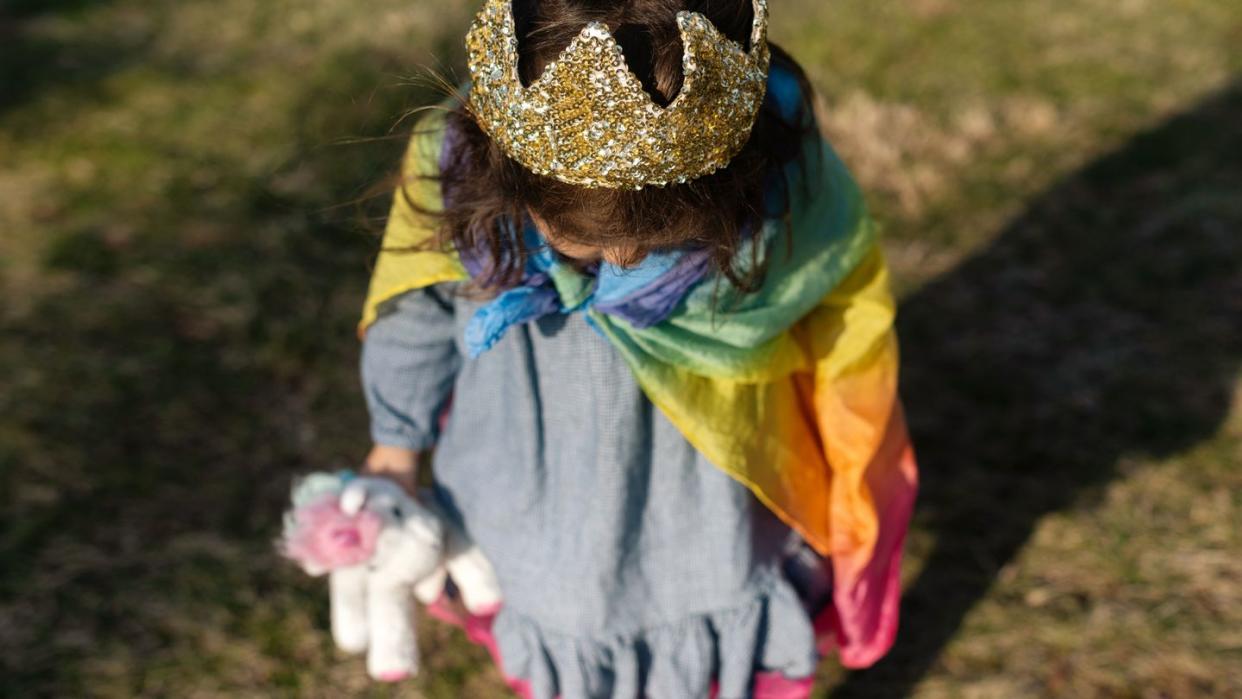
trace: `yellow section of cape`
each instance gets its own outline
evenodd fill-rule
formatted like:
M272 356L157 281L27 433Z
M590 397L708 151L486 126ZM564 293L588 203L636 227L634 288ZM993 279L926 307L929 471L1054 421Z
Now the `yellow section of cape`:
M431 249L411 251L428 246L435 236L435 219L423 212L437 213L443 209L441 189L438 179L440 153L443 143L445 113L440 106L423 118L411 139L403 162L400 186L396 191L379 256L371 278L362 318L358 330L360 337L378 317L382 304L408 291L447 281L464 280L468 274L456 256Z

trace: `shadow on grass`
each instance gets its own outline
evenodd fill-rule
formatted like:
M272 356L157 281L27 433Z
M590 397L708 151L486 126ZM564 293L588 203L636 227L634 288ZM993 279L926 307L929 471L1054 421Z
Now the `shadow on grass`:
M1242 83L1238 83L1078 172L1033 202L989 247L904 301L900 323L904 353L904 389L923 473L919 524L935 536L934 548L904 600L902 627L892 653L874 668L850 674L833 697L894 697L907 695L934 664L969 612L1026 542L1041 517L1090 497L1117 475L1118 461L1130 455L1171 456L1215 434L1226 416L1242 352L1242 118Z
M71 12L107 3L112 0L7 0L0 8L4 13L17 18L27 18L45 14Z
M112 0L16 0L0 4L0 66L0 112L11 109L37 96L42 90L54 86L70 87L75 90L80 98L83 93L90 93L98 83L140 57L149 38L145 35L121 37L109 34L71 41L42 36L30 31L30 23L40 17L54 15L71 16L83 10L108 3Z
M47 223L46 288L26 312L0 315L0 630L0 696L181 695L215 687L219 693L287 691L328 673L331 641L304 628L326 628L326 619L304 620L325 611L322 581L307 579L276 558L270 541L293 473L352 465L365 449L366 422L356 383L356 323L370 260L379 245L358 218L382 216L388 202L377 199L359 209L347 204L397 166L405 139L387 134L396 114L440 98L426 89L396 89L390 75L402 71L401 57L362 51L325 56L299 78L305 98L289 107L289 160L259 177L240 174L234 163L203 153L165 153L171 175L161 182L158 203L135 211L86 197L71 214ZM375 140L335 146L342 133Z

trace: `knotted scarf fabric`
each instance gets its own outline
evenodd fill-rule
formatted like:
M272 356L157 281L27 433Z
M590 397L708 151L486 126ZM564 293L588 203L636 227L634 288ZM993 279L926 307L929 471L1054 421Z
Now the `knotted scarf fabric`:
M477 357L496 343L509 328L551 313L569 313L588 309L622 319L635 328L648 328L666 319L692 286L701 281L708 269L708 258L704 251L680 251L651 253L635 268L622 268L603 262L593 265L594 274L583 274L560 260L530 222L526 221L521 234L528 252L522 283L501 293L478 310L466 326L465 343L470 357ZM485 273L488 263L481 254L460 254L460 258L471 278Z

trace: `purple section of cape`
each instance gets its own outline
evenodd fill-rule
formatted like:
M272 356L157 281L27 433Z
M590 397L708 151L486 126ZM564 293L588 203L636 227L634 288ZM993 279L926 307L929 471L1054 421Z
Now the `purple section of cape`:
M647 284L619 299L613 300L597 300L593 307L602 312L622 318L638 329L648 328L663 321L669 316L692 287L707 274L709 258L706 251L695 250L684 253L673 267Z

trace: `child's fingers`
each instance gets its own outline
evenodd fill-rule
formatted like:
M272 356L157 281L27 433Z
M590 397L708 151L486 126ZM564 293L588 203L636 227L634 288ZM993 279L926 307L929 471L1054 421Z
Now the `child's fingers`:
M363 474L388 478L396 482L411 495L415 493L417 485L417 470L419 459L419 452L411 449L386 445L375 445L365 459L362 469Z

